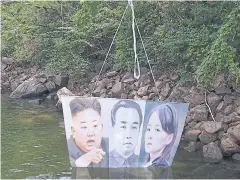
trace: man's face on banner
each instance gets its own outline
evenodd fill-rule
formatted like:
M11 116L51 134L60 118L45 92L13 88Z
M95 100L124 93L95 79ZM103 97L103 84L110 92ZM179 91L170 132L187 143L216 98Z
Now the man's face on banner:
M136 109L130 108L126 108L122 107L118 109L115 116L114 135L116 146L117 151L122 153L122 154L126 155L133 152L137 144L138 140L139 133L140 129L140 122L139 115Z
M84 152L88 152L94 148L100 148L101 141L102 137L102 126L100 118L100 114L96 111L92 109L86 109L82 111L77 113L73 118L72 134L78 147L84 151Z

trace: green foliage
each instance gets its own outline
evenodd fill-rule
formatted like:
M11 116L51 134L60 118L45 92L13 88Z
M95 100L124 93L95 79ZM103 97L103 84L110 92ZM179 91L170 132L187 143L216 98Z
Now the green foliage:
M2 7L2 56L12 56L17 59L32 62L38 62L45 66L48 70L56 72L65 72L74 75L82 76L93 70L98 62L103 62L114 35L120 22L123 12L126 6L126 2L92 1L81 1L80 3L76 1L21 1L17 2L3 2ZM154 69L160 72L165 71L175 71L180 72L181 80L190 81L191 78L197 79L199 83L206 86L219 74L223 73L229 77L229 80L238 82L240 78L239 71L240 37L239 13L240 2L194 2L140 1L134 2L135 17L141 33L150 62ZM110 53L107 63L113 63L115 68L119 70L132 71L134 62L131 9L128 8ZM137 51L141 66L148 66L147 61L136 27Z

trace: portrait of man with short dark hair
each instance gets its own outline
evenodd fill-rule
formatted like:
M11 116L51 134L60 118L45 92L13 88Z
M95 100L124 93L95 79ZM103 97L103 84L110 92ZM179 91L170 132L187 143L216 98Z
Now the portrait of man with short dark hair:
M137 167L138 165L138 157L134 152L135 149L137 145L140 132L140 128L142 123L143 118L141 109L138 103L135 102L130 100L121 100L116 103L112 109L111 114L111 120L113 128L113 138L115 142L115 146L114 150L109 153L109 167Z
M107 157L108 151L108 139L102 137L103 125L101 119L101 106L97 99L93 98L85 98L87 99L79 98L75 98L70 102L70 106L72 118L72 122L71 129L72 135L68 141L68 148L71 162L73 166L80 167L90 167L88 166L97 167L108 167L108 161Z

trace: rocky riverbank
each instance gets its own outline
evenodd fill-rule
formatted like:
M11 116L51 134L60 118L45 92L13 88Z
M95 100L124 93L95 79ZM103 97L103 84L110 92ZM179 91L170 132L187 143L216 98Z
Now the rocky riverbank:
M188 151L203 151L204 159L208 162L220 162L225 157L230 157L240 163L240 87L233 87L225 83L223 76L219 77L208 91L194 86L184 85L179 82L179 76L176 74L158 74L155 85L148 70L142 71L142 75L139 80L136 80L131 73L121 73L114 71L106 73L100 77L98 81L95 76L90 83L82 83L80 79L76 82L69 80L69 76L64 74L54 75L48 75L41 69L37 66L27 65L20 64L13 60L8 58L2 58L1 75L1 88L2 92L11 91L10 98L36 98L30 103L40 104L44 99L57 100L56 92L62 87L66 87L76 95L85 96L107 97L111 97L127 99L134 99L155 100L168 101L185 102L190 104L189 110L184 129L182 140L188 141L188 145L184 149Z

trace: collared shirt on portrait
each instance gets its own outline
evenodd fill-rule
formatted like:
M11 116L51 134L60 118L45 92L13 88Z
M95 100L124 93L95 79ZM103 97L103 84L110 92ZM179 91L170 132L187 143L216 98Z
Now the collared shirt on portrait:
M116 150L113 150L113 151L109 153L109 167L114 167L112 168L121 167L138 167L138 159L139 157L133 153L131 156L126 159L119 154Z

